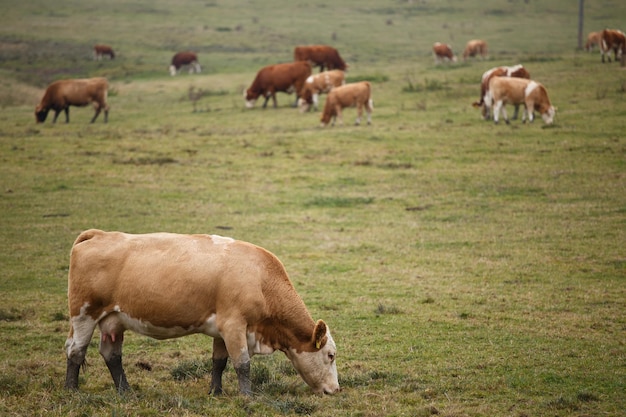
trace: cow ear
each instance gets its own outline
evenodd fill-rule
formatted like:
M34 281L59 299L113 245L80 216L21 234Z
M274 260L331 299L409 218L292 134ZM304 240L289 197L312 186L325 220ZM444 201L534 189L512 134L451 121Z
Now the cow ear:
M327 339L326 335L327 331L327 326L323 320L318 320L315 327L313 334L313 339L316 349L320 349L326 343Z

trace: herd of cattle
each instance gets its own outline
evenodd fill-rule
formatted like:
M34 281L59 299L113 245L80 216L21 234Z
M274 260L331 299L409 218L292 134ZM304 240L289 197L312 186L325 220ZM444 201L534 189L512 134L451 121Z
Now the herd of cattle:
M328 94L321 116L321 125L334 124L337 119L343 124L342 110L347 107L357 107L356 125L360 123L364 108L367 113L367 123L371 124L372 105L371 86L368 82L345 84L345 72L348 66L335 48L325 45L295 46L293 62L271 65L261 68L250 86L244 93L246 107L252 108L259 97L264 97L263 108L271 98L277 108L276 93L281 92L296 95L295 105L304 113L314 107L317 112L320 94ZM501 113L508 124L509 122L504 106L509 103L515 106L514 119L518 114L519 105L525 106L522 120L533 120L535 111L539 112L545 122L549 124L553 122L555 109L551 104L544 86L530 79L530 74L520 65L512 67L494 67L482 75L480 100L472 105L482 108L482 117L487 120L491 118L498 123ZM91 122L104 110L104 122L108 120L109 107L107 103L108 82L105 78L73 79L57 81L49 85L35 112L37 122L44 122L50 110L55 111L54 123L61 111L65 112L67 122L69 122L69 107L93 104L95 112ZM602 62L611 61L611 50L615 61L619 60L626 51L626 39L624 33L618 30L606 29L599 32L590 32L584 49L591 51L596 45L600 49ZM168 70L173 77L184 67L188 67L190 73L199 73L201 69L197 54L189 50L174 55ZM487 42L476 39L468 41L463 53L463 60L473 57L484 59L488 56ZM435 64L458 61L450 45L437 42L432 47ZM99 60L106 56L113 60L116 54L109 45L99 44L93 47L94 60ZM319 74L311 74L314 67L319 68Z

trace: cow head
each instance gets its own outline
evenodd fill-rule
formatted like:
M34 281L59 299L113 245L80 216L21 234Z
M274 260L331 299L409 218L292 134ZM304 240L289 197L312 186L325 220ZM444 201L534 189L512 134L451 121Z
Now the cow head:
M246 108L250 109L254 107L255 104L258 97L258 94L254 94L249 88L248 90L244 90L243 95L246 102Z
M45 122L46 119L48 114L49 109L46 109L41 106L38 106L35 111L35 114L37 123L41 123Z
M556 110L554 106L550 106L546 112L541 115L544 122L549 125L553 123L554 118L556 111Z
M333 394L339 391L338 377L335 359L336 357L336 345L324 321L319 320L316 324L308 349L301 351L291 348L285 352L299 374L315 393L322 394Z

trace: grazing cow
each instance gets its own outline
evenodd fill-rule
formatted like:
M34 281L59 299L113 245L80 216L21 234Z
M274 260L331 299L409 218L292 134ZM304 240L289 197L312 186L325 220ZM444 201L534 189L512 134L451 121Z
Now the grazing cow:
M483 59L487 57L487 43L482 40L470 40L466 45L465 49L463 53L463 61L467 60L468 57L472 57L479 56Z
M595 46L600 47L600 45L602 37L602 33L601 31L599 32L590 32L587 37L587 41L585 45L585 50L591 52Z
M371 96L371 87L370 83L365 81L353 83L333 88L328 94L323 112L321 118L321 127L326 126L332 120L332 126L338 116L340 125L343 125L343 121L342 112L343 108L357 106L357 118L354 125L359 125L364 106L367 113L367 123L371 125L371 115L373 108L373 102Z
M314 66L319 66L321 72L323 72L325 68L329 70L337 69L345 71L348 66L341 57L336 49L330 46L324 45L313 45L309 46L296 46L294 49L294 61L308 61Z
M288 94L296 92L296 100L294 106L296 105L302 88L306 80L311 74L311 64L303 61L296 62L277 64L264 67L259 70L252 84L244 93L247 108L253 108L259 96L266 97L262 108L266 108L268 100L272 97L274 108L277 107L276 92L284 92Z
M336 347L327 325L322 320L314 321L291 283L283 265L273 254L255 245L216 235L189 235L158 233L136 235L91 229L81 233L75 241L71 251L68 284L70 330L65 346L67 358L66 389L78 389L79 373L96 326L100 329L100 350L118 391L130 390L122 364L122 348L125 330L129 330L157 339L169 339L197 333L213 336L211 393L222 394L222 374L230 357L238 378L240 392L248 396L252 393L250 377L250 358L255 354L269 354L277 350L284 352L305 382L317 393L336 393L339 389L335 359Z
M323 93L327 93L335 87L345 84L345 73L341 70L333 70L322 72L316 75L312 75L307 78L300 95L301 97L298 102L301 112L309 111L312 103L316 111L318 108L319 95Z
M450 45L441 43L436 41L433 46L433 52L435 63L436 64L447 61L456 62L458 58L454 55Z
M104 122L108 122L108 117L109 107L107 103L108 87L108 82L106 78L100 77L96 78L82 79L69 79L56 81L49 85L40 103L36 108L35 113L37 122L42 124L46 120L48 113L51 109L55 111L53 123L55 123L61 111L64 111L66 116L66 123L69 123L69 106L75 106L82 107L92 103L96 112L91 120L92 124L96 119L102 110L104 110Z
M489 81L494 77L499 76L519 78L530 79L530 73L520 64L513 66L507 66L495 67L483 73L481 81L480 101L472 103L474 107L481 107L483 119L488 120L490 117L490 111L489 104L486 99L489 89ZM515 105L515 111L512 119L517 119L519 107L519 105Z
M183 66L189 65L189 74L196 73L201 73L201 68L198 59L197 54L193 52L188 51L176 53L173 57L169 69L171 75L175 76Z
M94 60L101 60L104 55L108 56L111 60L115 58L115 54L111 46L102 44L98 44L93 46L94 52Z
M605 29L602 34L600 45L600 50L602 58L602 62L605 63L605 55L607 56L608 62L612 62L611 61L610 53L612 49L614 53L614 58L616 62L617 62L626 48L626 38L624 33L618 30Z
M502 112L507 125L509 122L506 111L504 107L505 104L525 104L525 109L522 118L524 122L527 114L530 122L534 119L534 110L537 110L547 125L552 124L555 114L555 109L551 104L545 87L541 84L535 81L520 78L500 77L493 77L490 82L489 89L489 100L494 107L493 114L494 122L498 123L499 114Z

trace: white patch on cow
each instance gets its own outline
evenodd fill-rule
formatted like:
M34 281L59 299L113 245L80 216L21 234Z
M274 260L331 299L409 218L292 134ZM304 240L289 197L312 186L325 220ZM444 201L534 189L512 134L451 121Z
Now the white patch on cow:
M233 238L221 236L219 235L210 235L212 242L216 245L225 245L231 243L235 241Z
M520 64L517 64L517 65L509 67L507 67L507 70L506 75L510 77L512 73L513 73L522 68L524 66Z
M177 72L176 67L174 65L170 65L169 70L171 76L175 76Z
M306 80L306 83L311 84L314 82L314 76L313 75L309 76Z
M258 354L265 355L273 353L275 351L272 347L261 342L261 340L255 332L248 332L247 337L248 351L252 354Z
M67 339L65 345L67 357L69 357L76 353L88 345L92 337L97 321L90 317L86 312L86 309L91 305L87 302L81 307L79 316L71 317L70 321L73 329L73 336Z
M538 83L534 81L531 81L527 86L525 90L525 96L527 97L538 87Z
M154 325L148 321L134 318L124 312L115 312L106 317L112 317L108 320L114 320L123 326L123 328L146 336L161 340L180 337L192 334L199 333L207 334L212 337L221 337L219 332L215 323L216 318L214 314L200 326L192 326L185 328L179 326L163 327ZM113 322L111 322L110 326L113 326Z

